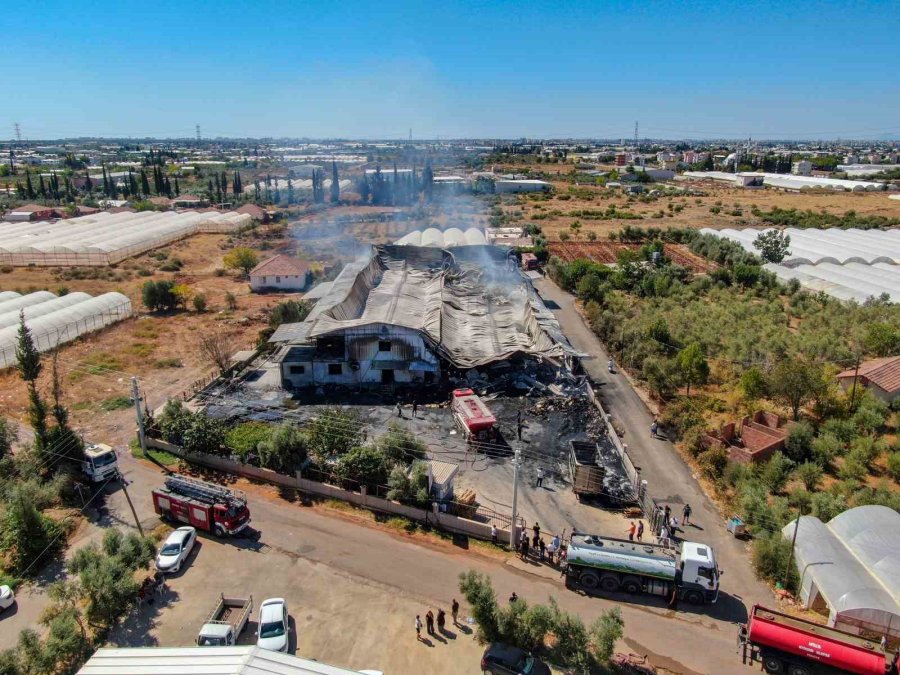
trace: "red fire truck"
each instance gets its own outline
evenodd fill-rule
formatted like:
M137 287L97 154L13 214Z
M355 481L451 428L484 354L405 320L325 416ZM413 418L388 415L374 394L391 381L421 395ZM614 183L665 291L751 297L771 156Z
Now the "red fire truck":
M470 389L457 389L452 392L451 409L454 418L465 434L468 440L475 440L482 441L493 440L495 434L496 418L481 399Z
M841 673L852 673L860 675L898 675L898 654L884 649L878 640L873 641L866 638L756 605L752 608L748 624L741 626L739 640L743 648L743 663L760 661L765 672L789 675L829 675Z
M250 514L245 493L239 490L235 490L185 476L172 475L166 479L164 487L153 489L152 495L155 512L165 520L182 522L203 530L212 532L219 537L238 534L250 524Z

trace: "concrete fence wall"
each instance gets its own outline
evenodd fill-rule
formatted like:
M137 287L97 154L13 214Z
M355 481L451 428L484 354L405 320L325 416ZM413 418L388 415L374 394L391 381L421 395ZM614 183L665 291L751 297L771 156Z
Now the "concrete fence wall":
M333 485L303 478L299 472L293 477L262 468L240 463L224 457L199 453L187 453L179 446L155 438L147 437L146 442L149 447L163 450L181 458L188 462L224 472L291 488L321 497L341 500L369 510L401 516L421 523L429 523L449 531L485 540L491 540L491 525L440 512L437 503L431 511L366 494L365 487L358 493ZM509 544L509 531L498 527L498 541Z

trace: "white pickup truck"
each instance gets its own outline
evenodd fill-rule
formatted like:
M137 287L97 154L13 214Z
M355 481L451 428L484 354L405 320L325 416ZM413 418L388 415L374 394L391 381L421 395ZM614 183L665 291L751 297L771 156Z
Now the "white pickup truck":
M84 456L81 462L81 469L93 482L97 483L102 482L115 474L118 470L117 456L115 450L109 446L104 444L89 444L84 449Z
M253 608L252 594L246 598L227 597L222 594L200 630L197 640L199 646L234 646L240 634L246 626Z

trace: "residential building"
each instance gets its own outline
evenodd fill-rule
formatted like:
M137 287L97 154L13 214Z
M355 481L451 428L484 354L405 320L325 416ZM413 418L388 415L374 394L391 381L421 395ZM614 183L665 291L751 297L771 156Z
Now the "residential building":
M253 291L270 290L277 290L295 292L303 291L308 287L312 277L311 269L308 263L291 256L279 254L259 264L249 273L251 286Z
M807 176L811 176L813 166L811 161L807 160L799 160L793 162L791 172L794 175Z
M267 210L255 204L246 204L234 210L239 213L250 215L253 220L258 222L265 223L269 221L269 214Z
M47 220L54 218L59 218L60 214L52 207L35 204L27 204L22 206L16 207L6 214L5 220L11 222L23 222Z
M173 208L199 208L206 207L210 204L207 199L203 197L194 195L182 195L172 200L171 204Z
M552 185L546 181L534 179L499 179L494 181L494 188L496 193L519 193L549 191L552 189Z
M869 390L876 398L887 403L894 401L900 394L900 356L893 356L866 361L861 363L858 369L852 368L841 372L836 376L842 388L846 391L852 391L855 379L857 388Z

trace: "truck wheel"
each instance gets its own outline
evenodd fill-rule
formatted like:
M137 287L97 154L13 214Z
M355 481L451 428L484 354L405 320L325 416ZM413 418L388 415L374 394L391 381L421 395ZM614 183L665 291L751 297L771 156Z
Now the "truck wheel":
M764 656L762 660L764 670L768 673L773 674L780 674L784 672L784 664L779 658L772 656Z
M226 536L226 532L223 526L217 524L214 528L214 532L215 536L219 538L223 538Z
M580 585L585 588L591 590L596 589L600 583L599 577L593 572L585 572L580 575L579 580Z
M807 666L799 664L789 664L788 671L789 675L811 675L811 670Z
M620 586L619 581L615 576L609 575L607 574L602 577L600 581L601 588L605 591L611 592L618 591Z
M700 605L704 604L703 596L700 592L696 591L690 591L685 594L685 599L688 603L696 605Z
M642 592L642 585L639 579L632 577L626 577L623 581L621 586L623 590L627 593L632 594L636 594Z

